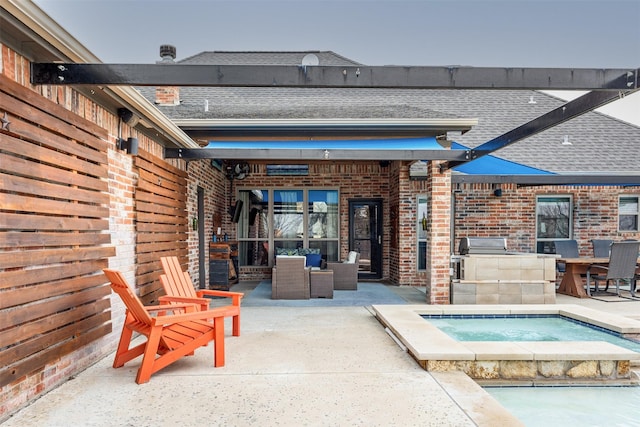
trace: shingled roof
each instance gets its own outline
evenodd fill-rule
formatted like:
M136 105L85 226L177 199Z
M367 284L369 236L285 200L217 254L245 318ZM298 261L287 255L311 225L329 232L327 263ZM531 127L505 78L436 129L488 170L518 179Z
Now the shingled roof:
M329 88L299 88L181 87L179 106L158 106L170 119L280 119L293 118L324 119L477 118L479 124L456 140L467 147L474 147L562 105L564 101L544 93L530 90L444 90ZM573 174L619 173L634 174L640 172L640 127L594 112L590 112L495 152L497 157L556 173ZM182 60L180 64L299 65L306 54L312 53L319 59L319 65L363 65L329 51L303 51L299 52L204 52ZM152 102L155 96L154 88L138 88ZM563 143L567 137L570 144Z

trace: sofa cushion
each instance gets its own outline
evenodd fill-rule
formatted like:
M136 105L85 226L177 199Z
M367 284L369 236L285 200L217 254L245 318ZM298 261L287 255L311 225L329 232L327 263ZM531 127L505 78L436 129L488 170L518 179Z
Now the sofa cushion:
M305 255L306 257L306 266L309 267L321 267L321 261L322 263L321 254L318 254L310 253Z
M348 252L348 256L345 262L350 264L354 264L356 262L357 256L357 252L353 251Z

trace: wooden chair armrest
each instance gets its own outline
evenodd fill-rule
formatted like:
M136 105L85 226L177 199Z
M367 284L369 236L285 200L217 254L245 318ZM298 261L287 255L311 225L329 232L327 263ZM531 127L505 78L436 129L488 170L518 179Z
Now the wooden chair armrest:
M170 296L166 295L158 298L161 303L168 303L172 302L177 303L192 304L196 304L200 306L202 310L206 310L209 308L210 300L205 298L194 298L175 296Z
M231 298L232 300L232 305L240 305L241 298L244 296L244 293L238 292L225 291L211 290L197 290L196 293L201 299L205 295L222 297Z
M145 310L150 313L157 312L161 312L160 316L167 312L167 311L184 310L188 313L191 312L198 312L198 305L191 303L184 303L182 304L165 304L153 306L144 306Z
M231 315L235 314L235 309L229 309L225 307L221 307L204 311L199 311L159 316L151 318L153 326L163 325L164 326L189 321L194 321L198 320L203 321L207 321L215 318L231 316ZM175 308L175 305L170 306Z

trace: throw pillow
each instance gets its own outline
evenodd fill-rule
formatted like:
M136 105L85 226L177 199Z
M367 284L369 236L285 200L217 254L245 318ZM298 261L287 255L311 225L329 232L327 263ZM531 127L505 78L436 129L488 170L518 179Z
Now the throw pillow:
M354 264L356 262L357 252L353 251L350 251L347 258L346 263Z
M318 269L321 265L322 260L320 254L306 254L306 266L309 267L318 267Z

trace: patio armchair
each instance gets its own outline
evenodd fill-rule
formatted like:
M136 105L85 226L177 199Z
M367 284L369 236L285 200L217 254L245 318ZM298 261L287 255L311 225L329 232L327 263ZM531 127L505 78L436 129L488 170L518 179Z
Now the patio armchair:
M332 270L334 279L334 290L357 290L358 274L360 255L358 252L352 251L344 262L327 262L327 270Z
M632 297L635 297L635 288L637 276L636 270L638 269L638 257L640 250L640 242L636 241L624 241L622 242L616 242L612 243L610 252L608 265L591 265L587 270L587 290L590 296L590 280L594 279L596 292L598 291L597 284L597 280L615 281L616 287L616 294L620 297L620 280L629 281L629 290ZM593 270L600 271L605 271L606 274L592 274Z
M144 306L118 270L103 269L113 291L119 295L126 307L126 315L115 357L113 367L119 368L129 361L142 355L142 361L137 372L136 383L140 384L148 382L152 374L180 359L184 356L193 355L196 349L207 345L210 341L214 341L214 367L224 366L224 319L228 309L219 308L199 312L196 304L176 304L153 306ZM132 340L137 338L134 333L147 337L146 341L130 348Z
M231 304L226 306L228 315L232 317L233 326L232 331L233 336L240 336L240 310L241 300L244 294L237 292L214 290L195 289L188 272L182 271L178 257L174 256L160 257L161 264L165 273L160 276L160 281L165 291L166 295L159 298L159 302L164 304L179 303L193 303L198 304L201 310L208 310L210 305L211 299L206 297L226 298L231 300Z
M276 264L272 270L272 299L310 299L310 294L309 272L311 268L306 266L306 256L288 256L280 255L276 257Z

